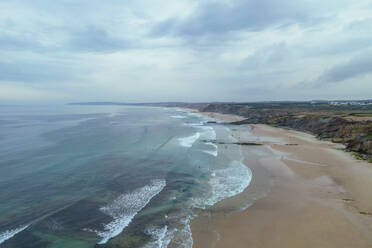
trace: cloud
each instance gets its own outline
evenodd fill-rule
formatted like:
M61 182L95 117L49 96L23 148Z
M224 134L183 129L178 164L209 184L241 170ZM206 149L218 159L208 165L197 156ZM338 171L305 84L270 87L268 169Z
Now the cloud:
M103 22L97 11L99 8L104 14L109 15L113 12L122 10L124 6L120 5L115 9L113 4L103 3L99 1L70 1L66 0L53 3L41 0L31 2L18 0L7 3L0 3L0 50L6 51L15 50L33 51L38 53L59 52L92 52L103 53L114 52L127 49L139 44L140 42L136 41L135 32L130 32L126 27L126 21L124 18L116 22L111 21L109 16Z
M71 80L71 79L78 80L82 76L77 72L85 70L83 68L79 68L76 64L70 63L66 64L66 62L49 60L42 60L20 61L16 60L14 61L0 61L0 81L5 81L26 82L33 83Z
M0 86L0 99L4 101L24 101L26 102L30 100L53 100L61 98L62 96L65 97L61 92L58 93L54 91L50 91L45 89L35 88L27 86L21 85L13 85L10 83L3 82Z
M281 28L292 24L303 25L309 25L320 20L323 17L321 12L322 8L317 8L318 1L314 1L313 5L308 2L298 1L257 0L236 0L232 1L213 1L199 4L193 13L188 17L183 19L179 19L174 17L164 20L154 26L149 35L155 36L174 35L184 37L193 37L209 35L223 34L235 31L240 31L257 32L267 28Z
M284 42L274 44L255 50L254 54L250 55L243 60L240 66L241 69L244 70L256 71L261 70L267 71L268 68L273 65L278 65L288 60L292 57L292 51L287 46Z
M43 48L41 44L36 41L23 37L17 37L4 35L0 35L0 50L6 51L25 50L29 50L38 52L39 51L43 50Z
M1 88L0 101L7 95L5 91L11 92L16 100L16 92L44 91L38 98L48 98L48 93L59 99L123 101L240 101L280 99L289 100L321 97L332 89L333 97L346 95L350 92L344 84L358 82L358 89L351 93L356 97L371 96L372 89L368 84L372 81L371 65L372 33L368 31L371 24L371 0L348 1L344 0L279 1L275 0L151 0L106 1L94 0L64 0L58 1L36 0L15 0L11 1L0 1L0 86L7 86ZM39 99L25 93L24 98ZM51 92L65 92L61 96Z
M53 28L50 30L45 30L41 31L37 34L30 34L24 33L20 30L16 32L0 33L0 50L5 51L32 51L36 53L58 52L60 51L64 52L68 51L75 52L92 52L103 53L114 52L134 48L134 42L131 41L122 37L111 35L103 28L90 24L91 25L80 27L62 27L58 26ZM136 45L138 48L138 41Z
M366 54L360 55L351 59L347 62L336 65L322 75L320 77L319 81L324 82L338 82L354 78L372 73L372 56L371 52Z
M112 52L129 49L135 46L129 41L115 37L110 36L104 29L93 26L88 26L81 29L73 30L68 33L68 39L67 46L74 51L87 52Z

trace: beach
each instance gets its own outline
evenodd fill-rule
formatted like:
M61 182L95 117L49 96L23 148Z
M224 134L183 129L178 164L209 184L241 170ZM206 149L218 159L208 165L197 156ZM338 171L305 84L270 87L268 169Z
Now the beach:
M109 247L136 248L167 247L172 248L217 247L371 247L372 219L372 199L370 191L372 184L372 165L356 159L349 153L345 153L343 145L318 140L309 134L262 125L234 125L230 122L242 121L244 117L211 113L199 113L194 110L177 108L125 107L82 107L63 106L59 108L60 114L55 116L54 109L35 107L31 116L27 108L4 108L5 114L15 110L16 115L2 115L6 121L0 130L3 137L0 164L0 246L5 248L32 247Z
M240 142L251 142L253 137L255 142L262 143L263 147L249 146L241 146L244 157L244 163L251 168L253 176L251 183L242 193L236 196L222 201L210 209L202 211L191 223L191 227L195 248L224 247L263 247L326 247L372 247L372 168L371 164L356 159L344 151L342 146L325 141L320 141L310 134L263 125L242 125L231 129L235 138ZM240 117L226 116L214 113L213 117L225 122L239 120ZM243 207L239 204L249 197L251 201L250 206ZM252 162L253 153L259 156L258 162Z

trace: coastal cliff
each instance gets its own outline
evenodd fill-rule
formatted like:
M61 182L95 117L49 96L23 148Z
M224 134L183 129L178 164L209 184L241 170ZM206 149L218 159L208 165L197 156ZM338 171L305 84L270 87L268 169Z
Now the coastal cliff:
M296 108L290 105L283 107L273 108L253 107L247 104L206 104L195 107L202 112L213 112L227 114L234 114L239 115L245 118L244 120L232 123L236 125L249 124L266 124L274 126L282 127L310 133L321 139L344 144L347 151L354 152L355 157L359 159L365 159L372 162L372 120L368 118L358 118L354 112L346 109L312 109Z

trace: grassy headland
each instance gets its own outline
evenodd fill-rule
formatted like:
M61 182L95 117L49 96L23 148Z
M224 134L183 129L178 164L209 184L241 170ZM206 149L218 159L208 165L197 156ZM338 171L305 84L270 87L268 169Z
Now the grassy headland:
M198 104L184 104L183 107L193 108L203 112L212 112L226 114L233 114L241 116L245 118L244 120L232 123L237 125L248 124L267 124L275 126L288 128L313 134L320 139L344 144L347 150L359 159L363 159L372 162L372 105L354 104L349 104L335 105L328 102L313 103L309 102L269 102L267 103L220 103Z

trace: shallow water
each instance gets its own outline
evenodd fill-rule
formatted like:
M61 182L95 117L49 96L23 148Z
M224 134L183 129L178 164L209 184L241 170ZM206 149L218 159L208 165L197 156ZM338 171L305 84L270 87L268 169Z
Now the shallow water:
M214 145L213 140L232 140L230 130L222 126L206 123L208 119L197 114L175 109L143 107L103 106L83 106L21 107L0 107L0 247L94 247L98 244L103 247L192 247L192 239L189 223L195 214L195 208L207 208L224 199L242 192L249 184L252 177L251 171L242 162L239 146Z

